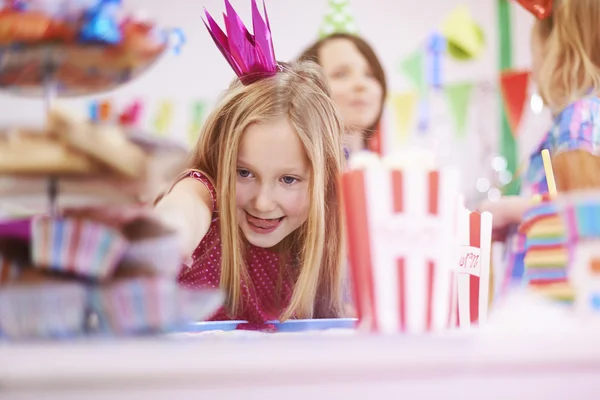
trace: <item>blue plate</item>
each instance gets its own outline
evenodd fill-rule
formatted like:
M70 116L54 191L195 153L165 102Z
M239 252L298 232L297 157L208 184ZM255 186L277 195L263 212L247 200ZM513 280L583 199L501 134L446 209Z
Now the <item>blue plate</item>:
M357 319L345 318L343 319L318 319L296 320L289 320L283 323L277 322L273 322L278 332L290 332L313 331L317 331L333 329L352 329L356 326Z
M291 332L314 331L333 329L352 329L355 327L357 320L350 318L342 318L338 319L317 319L295 320L289 320L285 322L274 321L268 322L273 326L277 332ZM209 322L200 322L191 324L184 330L191 333L196 332L221 331L232 331L238 329L238 326L246 324L246 321L213 321Z

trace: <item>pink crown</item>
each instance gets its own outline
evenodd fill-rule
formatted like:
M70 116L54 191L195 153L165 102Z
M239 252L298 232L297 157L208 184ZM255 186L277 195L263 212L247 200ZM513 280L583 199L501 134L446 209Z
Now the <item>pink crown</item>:
M247 85L263 78L272 76L277 73L278 67L274 52L270 27L265 5L263 0L264 21L259 11L256 0L252 0L253 35L250 33L233 8L229 0L225 0L226 10L224 18L227 35L221 29L209 13L205 10L206 21L203 21L217 46L243 84Z

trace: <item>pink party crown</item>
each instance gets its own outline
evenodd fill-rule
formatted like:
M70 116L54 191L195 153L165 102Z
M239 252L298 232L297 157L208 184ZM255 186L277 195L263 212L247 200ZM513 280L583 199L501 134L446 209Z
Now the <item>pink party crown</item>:
M243 84L248 85L260 79L276 75L278 68L273 46L270 27L265 5L263 0L264 21L259 11L256 0L252 0L253 35L250 33L233 8L229 0L225 0L226 10L224 18L227 36L221 29L209 13L205 10L206 21L203 21L217 46Z

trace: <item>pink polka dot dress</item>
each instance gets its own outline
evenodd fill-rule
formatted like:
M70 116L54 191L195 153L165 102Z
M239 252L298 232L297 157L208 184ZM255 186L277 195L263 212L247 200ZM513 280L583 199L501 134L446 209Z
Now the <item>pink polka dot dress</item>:
M246 256L246 265L251 285L242 284L243 305L237 315L228 316L223 308L210 320L244 320L254 324L261 324L267 321L277 319L289 303L295 280L294 269L288 264L280 274L281 256L271 250L248 245ZM183 177L191 177L203 183L209 191L212 197L214 214L209 230L192 255L191 265L184 265L179 275L178 280L181 286L192 289L205 288L218 288L219 284L221 264L221 245L215 188L207 177L198 171L191 171Z

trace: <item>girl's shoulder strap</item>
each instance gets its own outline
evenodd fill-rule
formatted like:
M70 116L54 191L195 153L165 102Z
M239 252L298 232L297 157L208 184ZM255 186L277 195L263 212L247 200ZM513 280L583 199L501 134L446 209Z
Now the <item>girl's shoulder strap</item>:
M216 190L215 186L210 178L206 174L199 170L193 169L187 169L178 175L169 189L169 190L164 193L156 200L155 205L166 194L168 194L172 190L174 186L182 180L188 178L192 178L202 183L206 187L210 194L211 198L213 214L213 222L217 215L217 201Z

